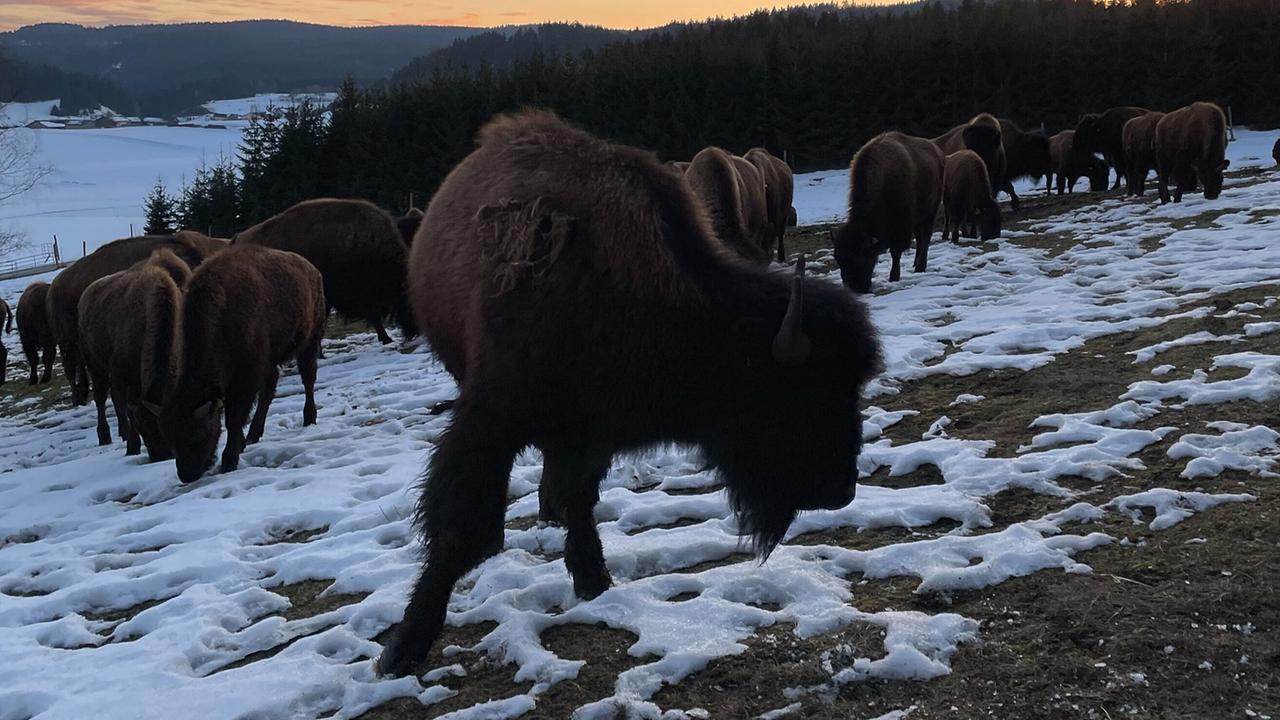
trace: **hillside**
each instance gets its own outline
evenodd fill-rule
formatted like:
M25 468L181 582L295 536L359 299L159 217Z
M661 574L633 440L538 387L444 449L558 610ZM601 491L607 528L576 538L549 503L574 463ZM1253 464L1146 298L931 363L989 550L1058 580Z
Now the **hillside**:
M0 49L17 61L48 65L56 69L110 80L136 98L136 111L148 114L171 114L214 97L238 97L260 92L335 88L348 75L359 81L382 80L411 59L482 31L474 28L416 26L342 28L283 21L254 21L90 28L65 24L42 24L0 34Z

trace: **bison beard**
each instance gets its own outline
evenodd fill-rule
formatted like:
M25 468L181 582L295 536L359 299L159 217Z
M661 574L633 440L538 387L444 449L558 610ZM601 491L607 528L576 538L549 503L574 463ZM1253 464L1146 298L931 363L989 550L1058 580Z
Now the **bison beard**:
M541 492L567 530L565 561L578 597L594 598L611 584L592 513L613 455L667 442L696 446L725 483L741 532L750 533L755 551L766 557L801 510L844 506L852 499L861 434L860 389L880 367L879 346L864 307L845 289L801 277L771 272L740 258L715 238L705 214L678 176L649 153L600 141L547 113L530 112L495 120L480 132L479 147L450 174L433 199L410 256L410 293L423 333L461 387L451 424L437 443L424 478L416 519L424 540L425 560L404 616L378 662L380 672L409 674L438 638L451 590L462 574L501 549L507 485L514 457L524 446L536 446L545 456Z

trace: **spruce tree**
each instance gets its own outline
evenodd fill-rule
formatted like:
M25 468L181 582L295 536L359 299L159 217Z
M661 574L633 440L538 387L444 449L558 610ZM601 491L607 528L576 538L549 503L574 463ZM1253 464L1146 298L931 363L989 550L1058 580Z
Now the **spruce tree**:
M162 180L158 179L152 190L146 199L144 233L160 235L173 233L177 228L179 217L178 201L170 195Z

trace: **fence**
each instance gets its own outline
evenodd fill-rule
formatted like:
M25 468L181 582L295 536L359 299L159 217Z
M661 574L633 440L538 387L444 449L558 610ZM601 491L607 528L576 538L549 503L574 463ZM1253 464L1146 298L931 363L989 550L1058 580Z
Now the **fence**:
M56 240L52 243L40 246L40 251L33 254L17 257L0 259L0 278L10 278L33 274L59 268L63 265L58 244Z

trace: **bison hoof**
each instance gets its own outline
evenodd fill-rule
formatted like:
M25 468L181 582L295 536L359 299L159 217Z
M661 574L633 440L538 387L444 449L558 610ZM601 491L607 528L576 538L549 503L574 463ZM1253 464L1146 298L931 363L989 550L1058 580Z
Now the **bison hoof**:
M232 458L223 458L220 467L221 473L227 473L232 472L238 469L238 457Z
M414 669L425 657L425 653L413 649L421 645L411 645L402 632L395 631L380 656L375 662L375 673L382 676L395 677L402 677L412 674Z
M433 405L429 412L432 415L439 415L452 410L456 402L456 399L451 399L438 402Z
M612 581L606 569L600 567L599 571L582 573L573 577L575 594L579 598L586 601L594 599L611 587Z

